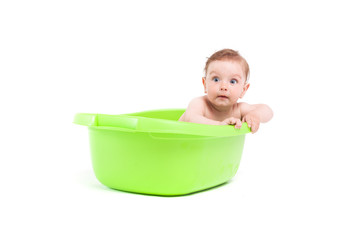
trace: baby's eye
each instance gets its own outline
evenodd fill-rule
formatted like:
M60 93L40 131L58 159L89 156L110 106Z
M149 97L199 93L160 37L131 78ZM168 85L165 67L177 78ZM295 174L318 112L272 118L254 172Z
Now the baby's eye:
M229 82L232 84L235 84L239 82L235 79L233 79Z
M216 77L214 78L213 79L214 82L219 82L220 80Z

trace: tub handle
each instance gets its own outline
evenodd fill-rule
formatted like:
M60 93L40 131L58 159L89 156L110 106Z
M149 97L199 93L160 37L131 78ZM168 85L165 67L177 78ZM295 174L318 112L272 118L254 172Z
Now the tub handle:
M111 127L115 127L120 129L124 129L137 130L138 120L136 117L132 117L124 115L115 115L93 114L83 113L79 113L75 115L73 123L86 126L92 126Z
M87 126L97 126L98 124L98 114L79 113L78 113L77 113L74 118L73 123L80 125Z

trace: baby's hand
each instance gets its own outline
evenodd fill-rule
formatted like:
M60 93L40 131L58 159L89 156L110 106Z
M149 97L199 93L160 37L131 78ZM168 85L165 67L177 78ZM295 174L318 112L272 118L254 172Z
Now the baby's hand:
M225 121L220 122L220 125L235 125L235 128L241 128L242 124L241 120L237 118L231 117L224 120Z
M249 113L243 117L242 122L246 122L251 129L252 133L254 133L258 131L260 123L260 121L259 117L255 114L252 114L251 112Z

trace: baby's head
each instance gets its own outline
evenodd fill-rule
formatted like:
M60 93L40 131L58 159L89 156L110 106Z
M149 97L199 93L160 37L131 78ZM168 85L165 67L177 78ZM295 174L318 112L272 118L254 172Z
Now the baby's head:
M247 83L249 78L249 72L250 74L249 66L247 62L237 51L230 49L224 49L219 51L218 51L211 55L208 59L204 68L205 76L206 77L208 70L208 68L211 62L223 60L233 61L237 61L240 65L242 65L246 80L245 82Z
M214 53L207 61L204 69L205 73L205 77L203 77L203 83L205 92L209 101L216 107L226 108L236 104L237 100L243 97L249 87L248 79L249 77L249 66L245 59L236 51L229 49L224 49Z

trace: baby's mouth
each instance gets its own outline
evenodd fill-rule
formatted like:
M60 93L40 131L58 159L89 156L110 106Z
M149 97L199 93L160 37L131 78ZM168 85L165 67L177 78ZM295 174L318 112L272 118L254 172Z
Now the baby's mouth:
M223 99L228 99L228 96L224 95L219 95L218 98Z

